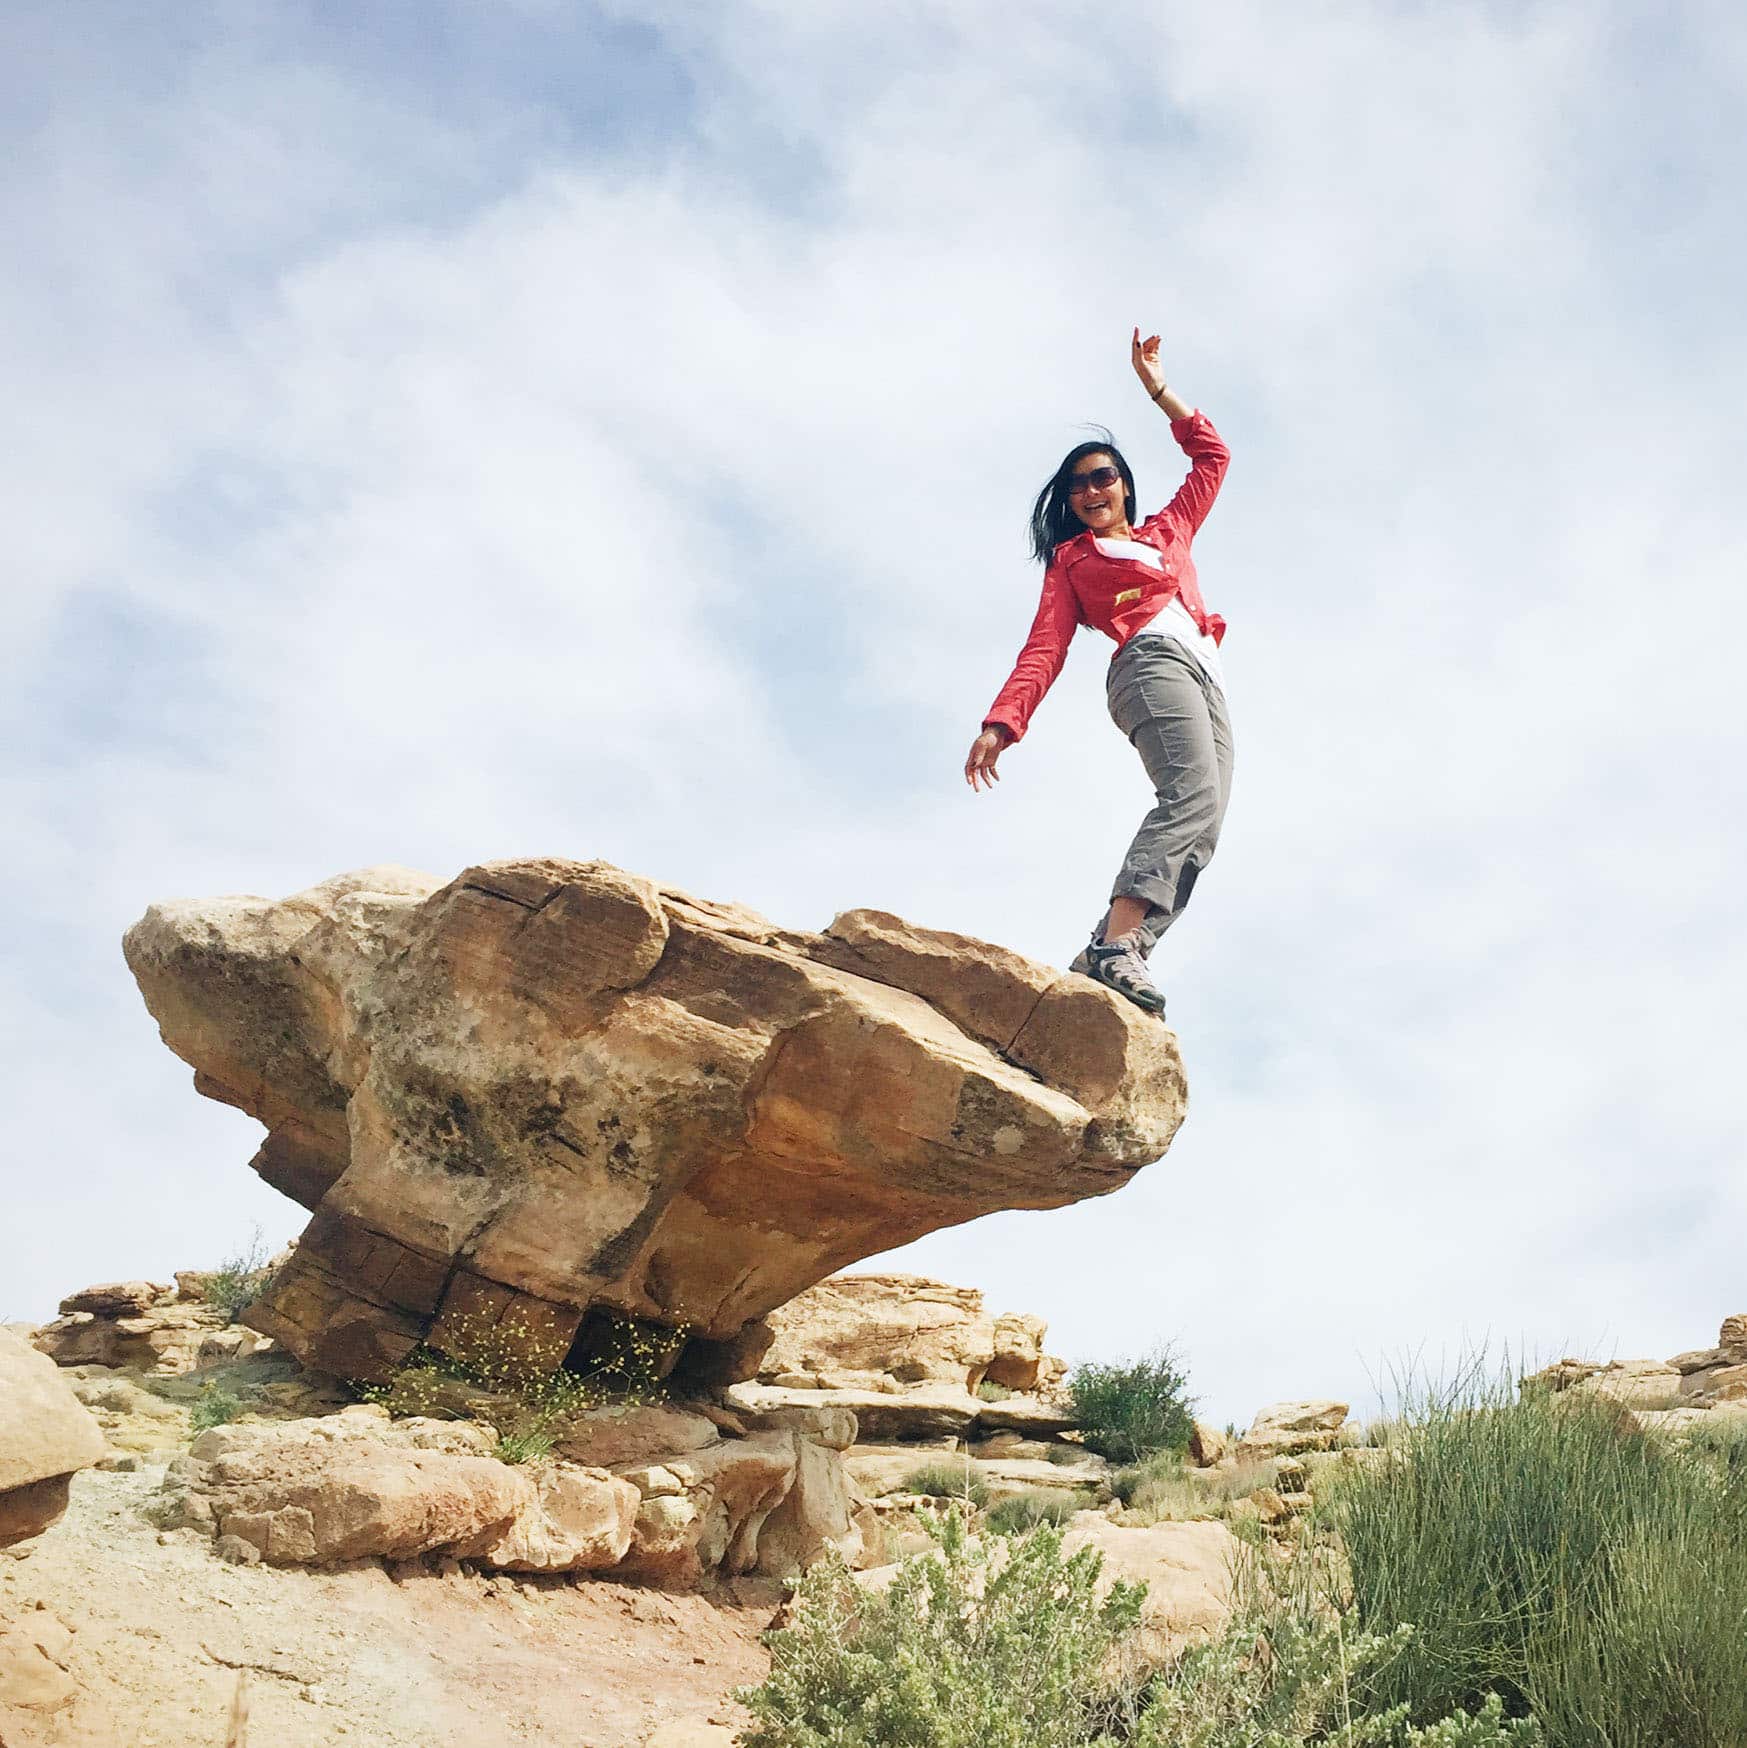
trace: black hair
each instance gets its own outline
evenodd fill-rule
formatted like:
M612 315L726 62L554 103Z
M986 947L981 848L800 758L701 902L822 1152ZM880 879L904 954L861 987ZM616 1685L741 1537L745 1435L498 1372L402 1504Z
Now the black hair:
M1136 491L1131 469L1108 432L1100 429L1102 440L1087 441L1070 450L1038 495L1030 519L1030 542L1033 556L1047 567L1057 546L1084 531L1085 525L1071 508L1068 495L1070 478L1077 463L1092 454L1107 453L1120 473L1126 493L1125 516L1132 527L1136 521Z

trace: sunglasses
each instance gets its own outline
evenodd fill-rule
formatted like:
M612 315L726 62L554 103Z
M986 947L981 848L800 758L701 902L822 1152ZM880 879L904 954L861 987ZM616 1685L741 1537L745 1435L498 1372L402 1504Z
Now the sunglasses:
M1069 476L1067 487L1068 495L1073 496L1090 489L1105 489L1115 484L1120 478L1119 470L1110 464Z

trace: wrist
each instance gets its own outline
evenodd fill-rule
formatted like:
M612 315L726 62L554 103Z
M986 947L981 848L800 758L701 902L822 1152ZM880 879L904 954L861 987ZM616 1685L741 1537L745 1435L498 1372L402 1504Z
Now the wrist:
M1157 386L1149 389L1149 397L1156 403L1169 392L1168 384L1160 380Z

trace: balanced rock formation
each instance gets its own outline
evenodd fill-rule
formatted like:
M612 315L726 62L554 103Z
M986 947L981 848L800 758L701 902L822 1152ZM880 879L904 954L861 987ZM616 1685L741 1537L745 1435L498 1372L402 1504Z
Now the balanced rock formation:
M8 1329L0 1325L0 1547L35 1536L53 1524L66 1511L72 1475L96 1461L104 1451L104 1440L98 1425L76 1399L54 1365Z
M1050 1208L1116 1189L1166 1149L1185 1109L1184 1076L1171 1032L1092 981L1037 965L1001 948L863 910L840 915L823 935L791 933L740 907L703 902L607 864L540 859L481 864L447 883L391 867L342 876L288 899L228 898L155 904L125 938L127 960L168 1045L194 1067L196 1089L254 1115L268 1130L254 1169L314 1213L294 1253L244 1318L309 1364L352 1378L382 1378L422 1340L452 1350L483 1329L506 1332L535 1359L583 1361L627 1319L688 1333L681 1369L711 1383L751 1377L768 1333L763 1317L844 1264L1000 1208Z

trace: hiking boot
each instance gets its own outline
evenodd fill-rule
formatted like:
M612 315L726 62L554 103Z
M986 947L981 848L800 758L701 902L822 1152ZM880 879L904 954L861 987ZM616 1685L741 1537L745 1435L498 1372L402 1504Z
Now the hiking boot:
M1114 942L1090 942L1081 956L1088 963L1084 974L1127 998L1148 1012L1163 1016L1165 1011L1165 998L1151 979L1145 962L1131 940L1119 936Z

